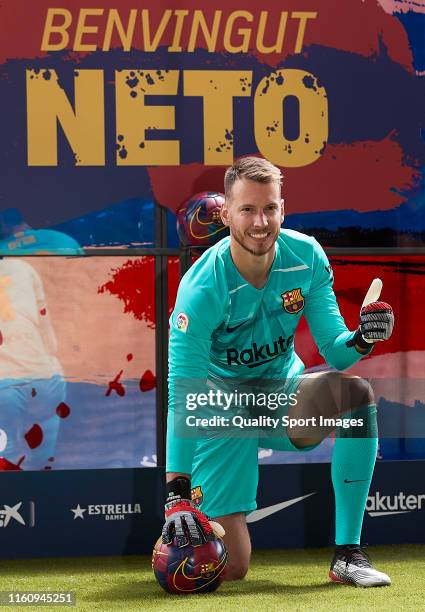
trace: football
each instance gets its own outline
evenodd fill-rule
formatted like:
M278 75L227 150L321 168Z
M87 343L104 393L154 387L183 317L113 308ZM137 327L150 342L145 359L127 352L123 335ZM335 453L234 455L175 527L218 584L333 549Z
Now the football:
M222 222L220 216L220 211L224 201L224 195L217 192L202 192L195 195L186 202L179 210L177 214L177 229L180 240L184 246L210 246L214 244L229 233L227 228Z
M215 591L224 579L224 572L227 561L227 552L222 540L217 537L212 542L206 542L200 546L195 547L188 545L180 548L175 544L175 540L169 545L162 544L162 537L160 537L154 546L152 560L152 566L156 579L165 591L175 594L189 594Z

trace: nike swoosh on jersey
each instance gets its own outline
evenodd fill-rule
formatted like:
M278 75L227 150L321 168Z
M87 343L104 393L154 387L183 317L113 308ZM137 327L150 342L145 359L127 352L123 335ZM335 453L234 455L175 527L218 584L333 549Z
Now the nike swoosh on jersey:
M312 493L299 497L292 499L270 506L259 509L254 511L247 515L246 519L247 523L251 523L256 522L299 502L311 496L316 494L318 492L312 492Z
M228 325L226 329L228 333L229 332L230 333L234 331L240 327L240 326L244 325L247 321L243 321L243 322L235 326L231 327Z
M365 482L368 480L366 479L352 480L344 479L344 483L348 483L361 482Z

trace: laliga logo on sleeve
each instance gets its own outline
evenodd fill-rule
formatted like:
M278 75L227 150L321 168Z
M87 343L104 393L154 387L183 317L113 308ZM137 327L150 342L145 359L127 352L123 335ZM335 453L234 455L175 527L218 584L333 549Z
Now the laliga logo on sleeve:
M177 315L176 320L176 325L178 330L184 333L186 333L188 327L189 321L189 319L186 314L182 312Z

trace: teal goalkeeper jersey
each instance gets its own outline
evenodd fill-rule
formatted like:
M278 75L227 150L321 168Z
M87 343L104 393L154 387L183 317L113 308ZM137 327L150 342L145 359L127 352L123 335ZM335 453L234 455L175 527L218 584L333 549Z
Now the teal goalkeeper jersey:
M174 429L175 405L174 389L177 379L202 379L257 378L284 379L299 375L305 366L294 350L294 333L301 317L305 316L318 348L328 365L342 370L356 363L362 356L352 347L347 347L346 343L355 333L348 330L340 313L332 286L333 280L332 269L323 250L314 238L291 230L281 230L276 243L275 256L266 285L261 289L255 288L241 276L231 258L230 238L225 238L202 255L183 277L179 287L175 307L170 319L169 364L169 396L167 436L167 471L191 474L196 438L180 437Z

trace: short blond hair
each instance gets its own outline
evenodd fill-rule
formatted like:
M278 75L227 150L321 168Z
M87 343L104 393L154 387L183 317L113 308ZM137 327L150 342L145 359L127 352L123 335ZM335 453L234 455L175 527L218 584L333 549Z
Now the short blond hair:
M226 199L230 197L231 190L236 180L244 178L260 183L268 183L275 182L281 189L283 178L281 170L264 158L253 157L245 157L235 160L234 164L226 170L224 180L224 186Z

